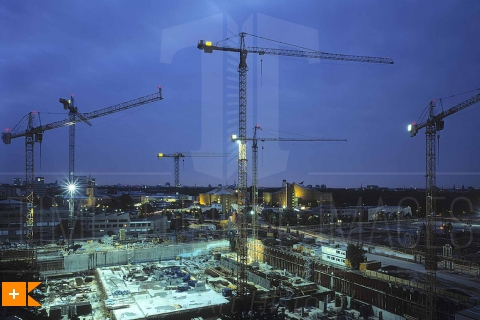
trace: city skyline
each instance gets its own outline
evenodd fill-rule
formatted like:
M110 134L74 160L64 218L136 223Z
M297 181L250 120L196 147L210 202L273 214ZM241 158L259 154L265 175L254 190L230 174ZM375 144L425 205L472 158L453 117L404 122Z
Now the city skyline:
M287 183L291 184L295 183L306 187L310 186L315 188L336 189L361 189L359 188L368 189L385 189L383 188L392 189L425 189L425 186L415 186L411 185L397 186L379 185L367 183L362 183L358 186L331 186L321 183L312 183L298 180L296 181L287 181ZM105 184L95 182L95 187L130 187L139 188L146 187L150 188L163 187L173 188L173 182L167 181L156 184L146 184L142 183L134 184L128 184L119 182L115 183ZM218 184L211 183L191 185L182 185L181 188L206 188L229 187L236 186L236 180L231 183L228 182L224 183L216 183ZM443 186L437 185L438 189L457 190L467 189L472 187L476 189L479 188L469 185L455 183L451 186ZM4 184L5 185L24 187L26 182L21 178L13 178L14 182L0 181L0 185ZM45 177L35 177L35 181L37 184L38 178L42 178L42 183L48 185L56 184L61 187L67 180L62 181L58 180L51 180L47 179L43 180ZM282 181L278 185L259 185L259 188L282 188ZM21 179L22 184L15 184L16 179ZM249 183L248 188L252 187ZM91 178L95 180L95 176ZM66 183L64 188L67 188Z
M154 185L174 181L172 159L157 160L156 153L209 151L233 153L228 159L185 158L180 163L180 184L185 185L232 184L237 179L235 145L229 142L232 126L239 124L227 115L227 91L213 88L206 79L225 86L224 78L237 76L238 57L217 52L207 55L196 48L197 40L218 41L242 31L297 45L334 53L391 57L396 64L388 65L252 55L248 56L248 135L252 136L255 123L272 130L259 131L261 136L347 138L347 143L259 143L259 186L279 186L283 180L340 188L371 184L388 187L425 187L425 146L424 129L411 139L406 126L417 119L431 100L469 92L437 102L437 111L445 110L477 93L480 45L474 41L480 30L480 25L475 18L480 12L480 3L474 0L459 2L386 3L380 1L334 3L330 2L304 1L308 5L291 10L289 3L241 1L237 4L214 1L193 4L183 1L173 3L145 2L141 6L121 1L114 7L108 2L96 2L96 11L87 3L19 3L8 1L0 4L0 27L10 31L1 35L2 51L0 82L3 93L0 97L0 127L12 129L29 111L40 112L42 125L68 117L58 100L74 94L80 112L85 113L153 93L162 85L164 100L92 121L92 128L80 122L76 126L76 175L93 175L99 184ZM437 187L479 186L478 150L472 147L480 137L475 120L479 113L477 105L446 119L440 140ZM40 145L35 145L35 175L54 181L66 178L68 169L68 127L45 132L40 163ZM25 138L17 138L10 145L0 144L0 182L13 184L13 178L25 178ZM257 46L270 47L278 44L258 39ZM248 143L250 187L251 147ZM183 39L188 39L188 48L179 46ZM305 30L301 35L287 30ZM216 29L219 18L221 30Z

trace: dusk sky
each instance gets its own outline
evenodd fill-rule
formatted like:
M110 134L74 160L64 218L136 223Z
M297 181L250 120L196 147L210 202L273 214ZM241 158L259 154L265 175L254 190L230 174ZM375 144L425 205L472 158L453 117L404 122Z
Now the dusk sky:
M479 93L480 83L480 0L392 1L379 0L309 1L250 0L240 1L28 1L5 0L0 3L0 129L12 128L30 111L39 111L42 125L66 118L67 114L58 100L74 94L80 112L85 113L156 92L157 86L162 85L164 100L93 120L92 127L80 122L76 126L76 174L94 176L99 184L173 184L173 158L157 160L156 153L195 152L232 153L226 158L184 158L180 163L180 182L184 185L232 184L237 178L236 145L228 140L231 133L238 133L238 54L215 51L207 55L195 47L200 39L216 42L243 32L323 52L384 57L391 57L395 65L349 62L249 54L248 59L248 135L252 136L255 123L266 129L259 132L259 136L338 138L349 142L319 142L259 143L259 186L280 186L283 180L332 187L356 187L369 184L391 187L425 187L425 129L411 139L406 125L418 119L431 100L471 91L453 98L441 99L445 110ZM437 185L445 187L480 186L479 116L480 102L444 120L446 129L441 131ZM44 176L47 183L66 178L68 170L68 127L45 131L42 147L35 145L35 176ZM13 183L14 178L25 178L25 137L13 139L10 145L0 144L0 183ZM297 49L284 44L247 36L247 45L271 48ZM238 46L238 36L217 45ZM251 143L247 149L250 160ZM249 186L251 164L249 159Z

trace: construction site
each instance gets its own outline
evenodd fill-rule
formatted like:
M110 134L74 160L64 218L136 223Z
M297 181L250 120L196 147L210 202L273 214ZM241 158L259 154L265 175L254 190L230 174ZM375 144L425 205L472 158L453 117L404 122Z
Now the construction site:
M188 244L156 244L143 241L126 243L119 247L105 237L101 242L78 242L82 249L69 254L55 244L34 250L40 273L42 297L39 301L52 319L68 319L76 315L82 319L156 319L177 317L215 319L219 316L236 314L241 310L248 310L248 317L253 318L267 315L293 319L412 319L423 313L426 296L421 252L411 254L376 245L364 245L369 259L356 271L342 263L330 261L325 254L341 257L349 240L345 237L324 235L308 230L281 230L276 240L268 237L267 230L260 230L261 241L247 241L249 254L245 268L248 294L248 307L241 303L237 293L237 253L231 252L230 241L222 240ZM480 271L478 265L459 265L445 257L438 264L436 295L439 302L437 311L441 319L453 319L455 313L478 304L480 297L478 282ZM30 255L28 250L2 250L2 261L22 259ZM474 227L476 233L480 232L480 226Z
M231 89L235 84L235 114L236 131L221 138L234 145L237 175L233 190L220 187L202 194L201 200L208 202L210 211L218 207L222 218L212 217L208 226L201 215L199 223L185 228L186 212L173 213L172 205L162 200L167 210L152 210L136 220L140 213L96 214L94 205L96 198L94 185L88 185L84 195L86 205L77 204L80 187L76 173L76 128L79 124L93 126L90 121L154 103L165 104L162 85L152 94L85 113L80 112L75 96L58 99L67 115L65 119L44 124L34 110L1 135L4 145L10 145L24 139L24 155L11 154L14 162L25 162L24 194L5 196L5 214L12 222L2 223L2 236L18 236L21 240L13 246L7 240L0 251L1 262L13 266L19 261L31 265L31 272L41 284L31 292L42 306L32 307L31 320L37 313L49 319L113 320L156 319L326 319L433 320L480 319L480 218L462 219L444 216L437 208L439 193L437 178L439 132L443 130L447 118L480 102L479 92L449 107L435 100L430 101L419 121L410 123L406 136L414 137L423 129L426 135L424 184L425 188L424 201L413 217L410 207L392 207L391 212L374 208L375 204L360 205L352 210L349 222L342 222L348 215L321 205L329 201L319 188L307 187L304 196L286 183L278 192L265 192L263 200L259 196L259 142L312 142L348 142L342 138L293 138L284 136L266 137L257 123L249 135L251 111L247 107L247 86L248 57L280 56L300 59L337 61L390 68L395 62L389 57L328 53L259 36L243 31L216 42L207 38L192 44L200 56L227 61L238 73L238 78L224 76ZM68 127L68 166L64 165L63 196L68 204L66 237L60 241L37 243L36 228L53 228L50 224L39 220L37 167L35 146L44 143L44 133ZM180 197L180 160L186 157L229 157L231 152L183 152L159 153L153 149L149 157L173 158L174 174L173 197ZM297 201L306 199L307 191L317 196L308 207L317 209L318 224L303 225L299 222L304 209ZM74 230L79 221L104 235L74 239ZM271 220L263 220L267 194L270 199L279 199ZM253 46L260 40L279 42L288 48ZM21 319L7 310L10 305L4 304L0 319ZM295 225L279 222L289 209L296 221ZM17 274L19 270L2 270L2 281L7 282L11 274ZM145 199L138 202L138 208L155 203ZM214 232L221 221L226 221L223 232ZM109 143L123 149L121 141L113 139ZM458 238L469 251L460 252ZM174 220L176 225L172 232L166 232ZM15 292L5 292L1 292L15 298ZM302 94L309 95L308 87ZM52 160L56 154L47 154Z

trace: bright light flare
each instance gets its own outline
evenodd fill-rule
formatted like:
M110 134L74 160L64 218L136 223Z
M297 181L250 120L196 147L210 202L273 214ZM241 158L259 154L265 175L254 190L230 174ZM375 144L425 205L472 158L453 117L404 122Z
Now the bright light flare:
M76 190L76 186L74 184L70 184L69 186L68 184L68 189L71 193L72 192Z
M410 123L407 128L408 131L410 132L412 130L412 126Z

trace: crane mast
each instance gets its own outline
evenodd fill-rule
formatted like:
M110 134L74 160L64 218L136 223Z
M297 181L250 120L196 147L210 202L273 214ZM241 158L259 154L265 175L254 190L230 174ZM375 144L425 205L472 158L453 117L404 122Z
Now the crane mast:
M68 231L67 242L67 249L68 251L73 244L73 221L74 217L75 205L74 198L76 185L75 180L74 169L75 157L75 122L77 121L77 117L81 120L92 126L90 122L83 116L78 112L78 108L75 107L73 94L69 100L60 98L58 102L62 103L65 110L69 110L69 119L71 124L69 127L69 160L68 181L67 185L69 190L68 189L69 198L68 202L69 206Z
M26 188L26 203L27 207L26 220L26 244L28 248L33 249L34 235L34 194L33 190L34 180L34 142L41 143L43 139L43 135L45 131L72 125L79 121L83 121L89 124L88 120L107 115L163 99L162 94L162 89L159 85L157 93L145 96L119 104L94 111L89 113L81 114L76 111L70 101L67 102L70 110L68 118L54 122L45 125L35 126L34 121L36 112L30 112L25 118L27 118L27 127L25 131L18 130L19 124L11 131L2 132L1 137L4 144L11 144L11 140L20 137L25 137L26 155L26 178L25 182ZM71 127L69 129L69 178L72 182L74 160L74 132ZM69 233L71 232L72 226L70 217L72 198L69 198ZM60 99L60 101L66 107L65 99Z
M246 216L245 208L247 204L247 157L246 140L247 129L246 125L247 117L246 115L247 111L247 65L246 61L247 57L247 51L245 48L245 33L241 33L240 40L240 60L238 69L239 77L239 132L240 138L238 146L238 205L237 220L239 224L237 248L237 295L243 298L248 294L247 290L247 272L246 267L248 255L247 240Z
M312 138L285 138L281 137L275 138L271 138L257 137L257 130L262 130L260 126L256 125L254 128L254 133L253 138L245 138L246 141L252 141L252 209L253 213L252 222L252 238L254 241L258 240L259 220L258 191L258 141L265 142L272 142L276 141L285 142L323 142L342 141L346 142L346 139L334 139ZM235 135L231 135L231 141L240 141L238 136ZM255 262L259 259L254 251L252 255Z
M254 126L254 132L252 144L252 209L253 213L252 220L252 237L254 242L253 249L254 247L253 258L256 263L258 259L256 252L256 242L258 239L259 219L258 200L258 147L257 130L261 129L259 125Z
M197 45L198 49L202 50L206 53L211 53L215 50L220 51L239 52L239 65L237 70L239 74L239 106L238 173L238 208L237 221L239 226L239 230L237 242L237 295L241 300L248 295L246 266L247 260L247 234L245 212L247 189L247 157L246 144L247 94L246 90L247 86L247 80L246 76L248 70L246 61L248 53L256 53L260 55L268 54L273 55L290 56L312 58L362 62L394 64L390 58L384 58L336 54L332 54L313 50L307 51L278 49L254 47L247 47L245 44L245 37L248 33L240 32L240 43L239 47L223 47L215 45L210 41L200 40Z
M437 319L436 302L436 283L437 255L435 251L436 235L436 224L435 217L438 213L436 209L436 137L437 131L444 130L444 118L460 111L480 101L480 94L479 94L468 99L445 111L435 114L436 100L431 101L428 107L428 119L422 124L413 123L407 127L411 137L414 137L420 129L425 128L426 140L426 204L425 257L426 283L425 287L426 293L426 298L425 319L430 320Z
M426 300L426 319L431 320L436 319L436 294L435 290L436 284L437 259L434 246L435 242L435 231L436 227L435 223L436 207L436 139L436 128L435 123L429 123L426 127L426 253L425 257L426 279L426 288L427 293ZM435 103L432 101L430 105L430 119L433 119L435 108Z
M33 238L34 216L34 194L33 190L34 178L34 145L35 141L34 137L35 135L31 133L34 123L34 113L30 112L28 118L27 133L25 141L26 153L26 179L25 183L26 187L26 204L27 208L26 219L26 229L27 227L26 238L27 246L29 249L33 249ZM32 256L28 257L30 259L34 259L33 250L32 251Z

